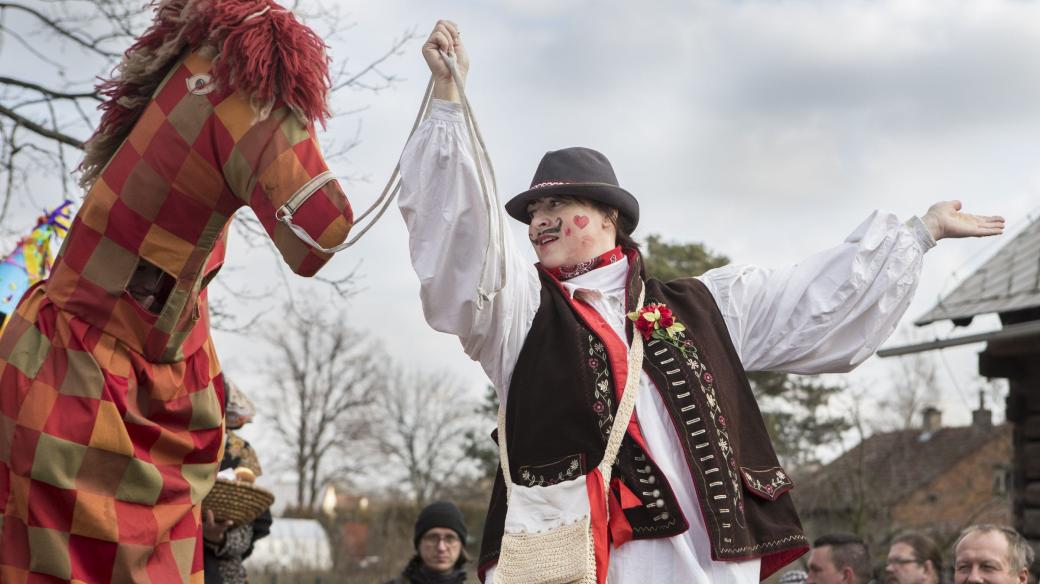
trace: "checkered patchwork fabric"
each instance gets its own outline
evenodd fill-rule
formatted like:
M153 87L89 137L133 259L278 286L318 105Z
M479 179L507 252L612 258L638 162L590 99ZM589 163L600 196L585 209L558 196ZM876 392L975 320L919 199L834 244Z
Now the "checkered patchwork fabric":
M312 275L329 257L309 247L275 219L275 210L326 169L311 127L281 106L260 122L246 95L213 87L207 80L211 61L194 53L173 67L130 134L87 195L55 263L51 279L28 290L0 339L0 580L5 584L45 582L203 582L200 503L212 484L222 454L223 384L209 332L205 287L223 261L227 225L237 208L250 205L294 272ZM294 221L326 248L344 241L352 221L351 209L337 182L327 182L294 213ZM146 311L125 289L142 259L170 275L176 282L159 314Z
M275 218L275 211L313 178L328 170L312 129L283 106L259 122L247 95L213 88L207 79L212 62L195 53L173 68L125 142L105 168L87 196L60 253L46 291L57 305L120 339L153 361L173 362L208 340L208 327L199 327L198 295L222 263L226 228L234 212L244 205L251 206L291 269L303 275L313 275L329 257L311 248ZM343 242L352 223L352 212L339 183L333 179L307 200L292 218L324 248ZM158 316L143 309L124 289L142 259L176 278L176 285Z
M6 584L44 582L131 583L202 582L203 561L200 533L200 503L210 488L221 457L224 387L212 346L208 343L177 363L151 363L123 343L53 304L41 284L29 290L0 340L0 482L0 580Z

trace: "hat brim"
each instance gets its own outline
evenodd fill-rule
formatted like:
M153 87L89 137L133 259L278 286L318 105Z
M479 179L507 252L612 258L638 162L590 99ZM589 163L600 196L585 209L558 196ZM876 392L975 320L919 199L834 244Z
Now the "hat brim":
M530 202L548 196L575 196L593 200L618 209L620 214L627 219L633 231L639 221L639 205L635 197L625 189L608 183L570 183L566 184L551 185L525 191L515 196L505 204L505 209L510 216L524 224L530 223L527 207Z

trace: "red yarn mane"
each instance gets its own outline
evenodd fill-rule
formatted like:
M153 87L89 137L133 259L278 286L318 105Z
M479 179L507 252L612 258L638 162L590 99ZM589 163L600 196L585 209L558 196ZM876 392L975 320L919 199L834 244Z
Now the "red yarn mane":
M82 169L81 185L89 187L129 133L161 82L186 51L210 45L216 52L212 74L217 87L245 92L258 109L258 117L262 118L276 102L282 102L304 121L325 123L329 116L327 98L331 81L325 42L310 29L298 21L290 11L271 0L162 0L155 4L156 15L153 23L126 52L114 76L101 82L97 88L104 101L98 108L103 112L99 127L87 144Z

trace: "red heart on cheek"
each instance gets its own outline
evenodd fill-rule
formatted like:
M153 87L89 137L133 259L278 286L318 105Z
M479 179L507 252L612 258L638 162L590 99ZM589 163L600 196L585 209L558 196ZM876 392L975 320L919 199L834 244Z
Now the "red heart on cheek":
M583 229L587 226L589 222L589 218L586 216L575 216L573 219L574 224L581 229Z

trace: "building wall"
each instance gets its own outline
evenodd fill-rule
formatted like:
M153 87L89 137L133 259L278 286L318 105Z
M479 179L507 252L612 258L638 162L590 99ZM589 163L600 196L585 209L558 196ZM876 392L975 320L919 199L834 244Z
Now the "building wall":
M963 527L975 523L993 523L1012 525L1010 482L1005 482L1003 492L995 492L995 483L1009 474L1012 457L1012 435L1010 426L1006 426L984 446L961 460L928 484L917 490L903 503L893 506L890 516L893 525L901 529L920 529L929 531L943 539L955 536Z
M1029 540L1037 552L1038 558L1032 568L1033 574L1040 577L1040 336L1003 342L990 342L979 358L979 375L994 378L1005 378L1009 380L1009 394L1007 400L1007 419L1014 424L1013 474L1014 500L1012 510L1016 529ZM1024 320L1011 314L1001 314L1004 325L1012 324ZM1031 320L1040 320L1040 309L1033 307Z
M1013 514L1016 519L1015 527L1030 541L1037 553L1037 558L1032 567L1034 575L1040 575L1040 390L1040 373L1034 370L1033 375L1024 379L1011 381L1011 395L1008 401L1009 414L1013 413L1016 422L1014 436L1014 459L1015 473L1014 477L1015 495Z

